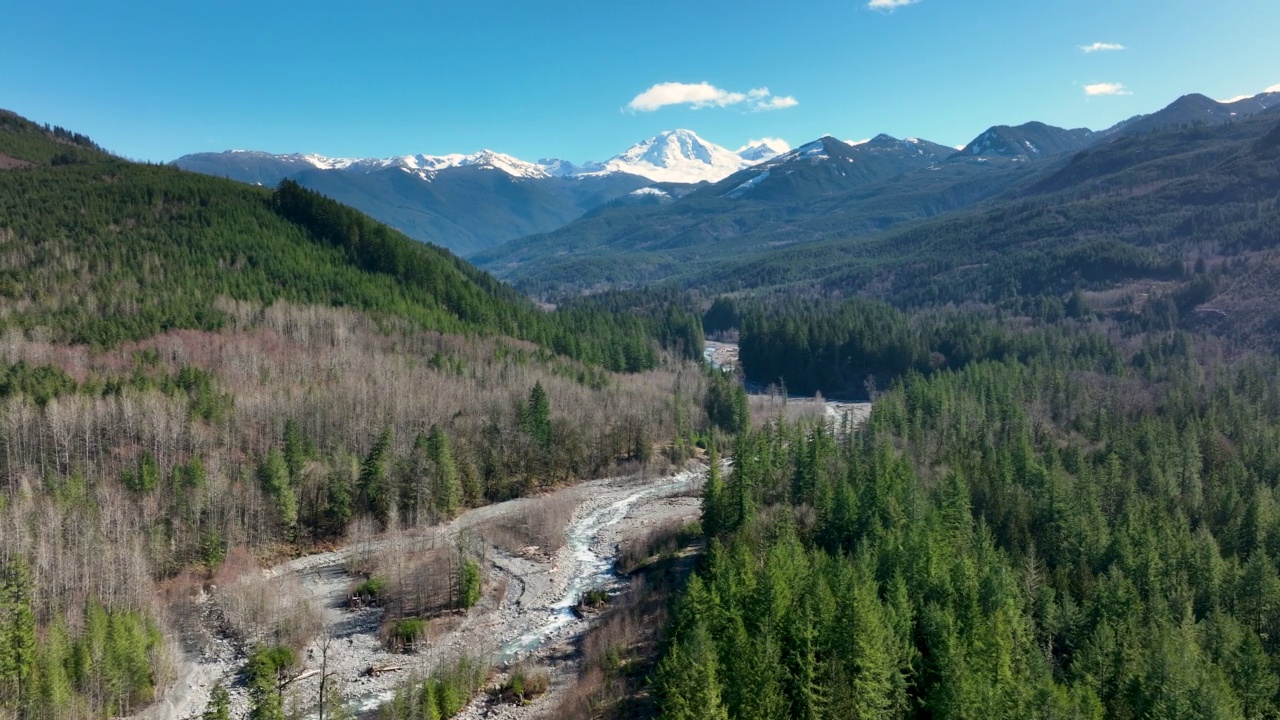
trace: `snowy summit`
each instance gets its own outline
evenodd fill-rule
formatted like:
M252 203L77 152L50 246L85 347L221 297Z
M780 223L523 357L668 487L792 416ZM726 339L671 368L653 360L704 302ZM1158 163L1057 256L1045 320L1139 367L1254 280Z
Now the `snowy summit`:
M705 181L716 182L746 167L772 159L790 151L790 146L785 141L773 138L751 141L736 152L705 140L692 131L680 129L665 132L637 144L606 162L587 162L579 165L566 160L551 158L530 162L489 150L468 154L457 153L442 155L413 154L380 158L336 158L315 154L274 155L262 152L241 150L186 156L176 162L218 158L234 164L273 162L286 167L365 173L398 169L430 182L442 171L457 168L472 168L496 170L519 179L571 178L628 173L656 182L696 183Z
M603 172L623 172L641 176L657 182L697 183L702 181L716 182L754 163L733 151L702 139L691 130L679 129L665 132L637 144L605 163Z

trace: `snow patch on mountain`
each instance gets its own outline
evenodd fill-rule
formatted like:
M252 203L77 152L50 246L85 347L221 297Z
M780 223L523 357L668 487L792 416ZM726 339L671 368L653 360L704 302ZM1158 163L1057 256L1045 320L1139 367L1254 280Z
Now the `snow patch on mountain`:
M741 197L770 176L770 170L766 169L754 177L742 183L723 195L725 197L736 199Z
M829 159L830 156L823 140L820 139L801 146L795 152L796 157L809 159L814 161Z
M752 164L733 151L702 139L693 131L681 129L661 133L654 137L636 144L621 154L606 162L601 173L623 172L641 176L657 182L676 182L681 183L716 182Z
M632 191L629 195L640 197L647 196L652 196L660 198L671 198L670 193L661 189L653 187L646 187Z

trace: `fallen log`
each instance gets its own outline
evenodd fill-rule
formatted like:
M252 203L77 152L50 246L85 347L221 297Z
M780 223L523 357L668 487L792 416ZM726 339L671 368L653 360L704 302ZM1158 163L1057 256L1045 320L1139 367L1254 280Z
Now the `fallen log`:
M315 669L311 669L304 672L285 681L281 684L281 688L287 686L293 683L313 676L319 674L319 671Z

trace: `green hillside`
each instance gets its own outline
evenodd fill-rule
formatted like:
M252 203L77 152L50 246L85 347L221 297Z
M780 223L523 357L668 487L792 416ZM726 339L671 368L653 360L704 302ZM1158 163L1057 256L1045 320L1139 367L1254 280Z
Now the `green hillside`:
M620 370L640 370L654 365L647 323L638 318L543 312L503 284L442 249L418 243L350 209L287 181L273 192L165 166L134 164L109 156L83 136L38 126L9 113L0 120L0 154L23 165L0 173L0 245L7 259L0 268L0 295L9 307L2 324L25 329L45 328L55 340L106 346L176 328L216 329L225 321L217 306L220 296L267 305L277 300L347 307L410 320L419 327L443 331L503 334L529 340L581 360Z

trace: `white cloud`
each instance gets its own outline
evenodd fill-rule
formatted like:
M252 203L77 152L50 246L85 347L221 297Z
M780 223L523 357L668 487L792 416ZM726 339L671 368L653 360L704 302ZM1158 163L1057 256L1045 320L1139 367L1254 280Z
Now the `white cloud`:
M627 108L636 112L652 112L669 105L686 105L696 109L711 107L724 107L746 103L752 111L784 109L798 105L798 101L792 96L773 96L767 87L754 88L745 93L724 90L704 81L700 83L667 82L655 84L631 100Z
M1087 96L1116 96L1133 95L1122 83L1096 83L1087 85L1083 88Z
M775 96L764 99L752 101L752 109L755 111L763 111L783 109L794 107L800 103L792 96Z
M1095 42L1089 45L1083 45L1079 46L1080 50L1086 53L1102 52L1107 51L1119 51L1127 49L1124 45L1116 43Z
M728 92L704 82L695 84L672 82L656 84L637 96L629 103L628 108L634 111L651 112L668 105L680 105L687 104L697 108L715 106L722 107L743 102L746 98L745 94Z
M869 0L867 7L871 9L880 10L887 12L892 12L899 8L919 2L921 0Z
M1228 104L1255 97L1255 95L1250 94L1248 95L1239 95L1226 99L1218 100L1219 103ZM1280 84L1276 84L1265 89L1259 94L1276 93L1280 93Z

